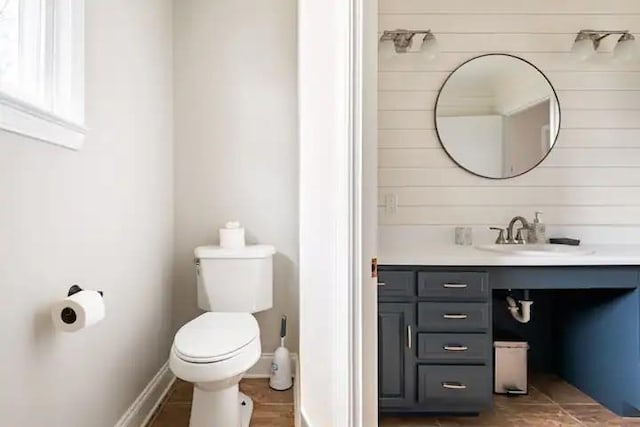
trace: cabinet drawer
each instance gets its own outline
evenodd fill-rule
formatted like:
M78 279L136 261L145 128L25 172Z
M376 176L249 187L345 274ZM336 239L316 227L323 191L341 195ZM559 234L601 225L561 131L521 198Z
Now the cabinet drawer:
M426 297L446 299L482 299L487 298L489 294L488 285L488 277L487 273L481 272L418 272L418 295L422 297Z
M491 355L491 341L489 335L485 334L462 334L440 333L420 333L418 336L418 358L422 360L435 362L482 363L487 363Z
M418 399L420 403L437 403L449 405L462 405L488 401L492 399L491 376L490 368L486 366L450 366L429 365L418 367Z
M415 273L410 271L380 271L378 274L378 295L388 297L398 297L415 296Z
M489 308L488 303L460 303L438 302L423 302L418 304L418 328L433 331L454 332L459 331L463 332L486 331L489 326Z

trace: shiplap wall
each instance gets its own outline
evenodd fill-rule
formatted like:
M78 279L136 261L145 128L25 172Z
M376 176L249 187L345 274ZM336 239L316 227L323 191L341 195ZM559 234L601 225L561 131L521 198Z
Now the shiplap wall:
M409 53L379 64L379 242L382 252L406 246L410 240L417 244L453 242L453 227L461 225L474 227L474 241L488 242L494 235L486 229L491 225L505 225L514 214L532 218L534 210L542 210L551 234L577 237L588 243L640 243L640 64L618 64L610 55L617 38L604 41L599 55L588 64L576 62L569 52L579 29L628 29L640 37L640 1L636 0L379 0L379 30L402 28L434 30L440 46L440 55L431 62L418 53ZM518 178L496 181L479 178L460 169L448 158L440 146L434 129L433 108L439 87L454 68L471 57L488 52L504 52L523 57L536 65L546 74L557 90L562 110L562 127L556 148L537 169ZM387 212L383 206L387 194L397 194L398 206L396 213Z

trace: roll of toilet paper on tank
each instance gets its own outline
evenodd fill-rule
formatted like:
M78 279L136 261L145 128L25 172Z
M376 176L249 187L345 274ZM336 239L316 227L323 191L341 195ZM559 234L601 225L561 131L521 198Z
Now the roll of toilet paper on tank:
M220 245L223 248L232 249L236 249L245 247L245 230L241 228L239 222L231 221L226 223L225 228L219 229L219 233Z
M98 291L88 290L82 290L54 304L52 308L52 319L54 324L57 329L65 332L74 332L88 327L97 323L105 317L105 306L103 297Z

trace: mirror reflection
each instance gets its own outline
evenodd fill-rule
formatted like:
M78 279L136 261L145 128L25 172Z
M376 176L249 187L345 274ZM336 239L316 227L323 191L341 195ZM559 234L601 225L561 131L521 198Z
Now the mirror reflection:
M475 58L465 63L452 72L441 88L435 106L436 129L440 140L448 155L459 165L470 172L487 178L507 178L520 175L536 167L547 155L554 146L560 128L560 110L557 96L548 79L535 66L520 58L504 54L490 54Z

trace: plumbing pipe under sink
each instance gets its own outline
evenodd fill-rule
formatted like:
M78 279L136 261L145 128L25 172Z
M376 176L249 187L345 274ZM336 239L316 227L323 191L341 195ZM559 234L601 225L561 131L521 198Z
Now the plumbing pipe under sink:
M507 296L508 309L514 319L521 323L528 323L531 318L531 306L533 303L533 301L526 300L520 300L519 302L522 307L521 313L520 308L512 296ZM524 298L527 298L526 294Z

